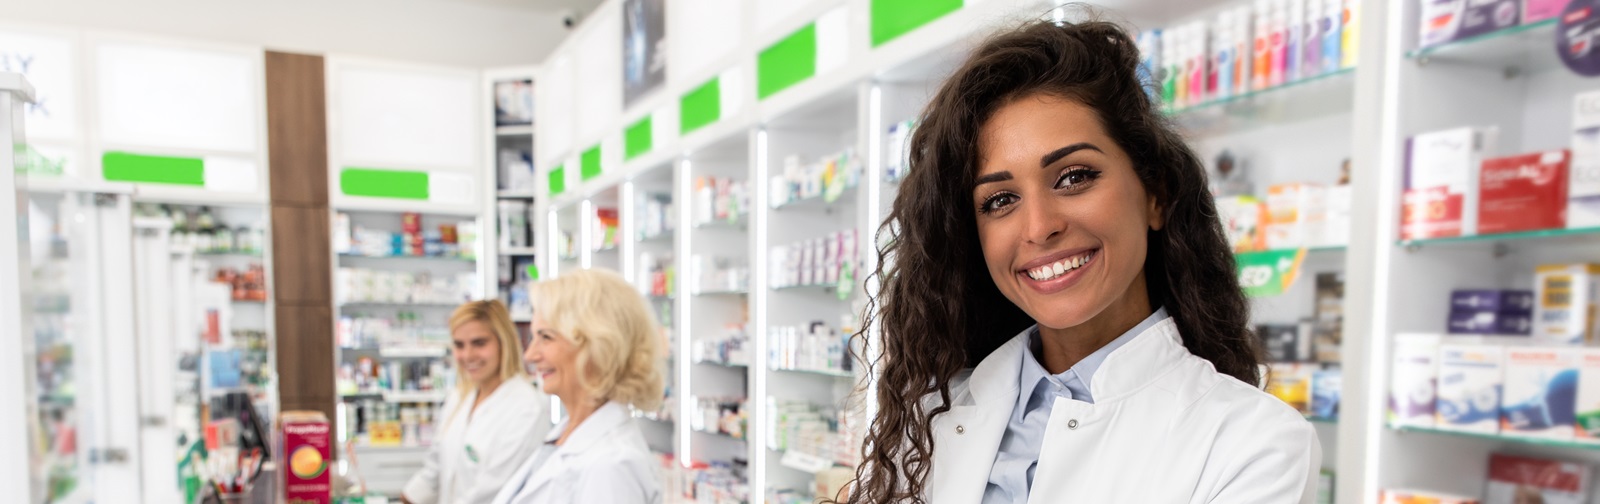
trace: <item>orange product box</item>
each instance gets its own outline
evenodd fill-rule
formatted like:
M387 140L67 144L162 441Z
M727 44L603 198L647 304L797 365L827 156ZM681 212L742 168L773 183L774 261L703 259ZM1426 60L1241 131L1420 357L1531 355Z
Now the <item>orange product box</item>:
M329 469L332 452L331 426L325 414L315 411L287 411L280 414L279 453L287 467L280 471L282 475L282 494L285 504L331 504L331 477Z

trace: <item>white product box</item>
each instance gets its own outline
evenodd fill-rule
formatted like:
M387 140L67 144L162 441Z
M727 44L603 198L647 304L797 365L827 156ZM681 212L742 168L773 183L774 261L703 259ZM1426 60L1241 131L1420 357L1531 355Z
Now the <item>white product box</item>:
M1502 434L1560 440L1571 440L1574 436L1574 410L1576 403L1578 350L1566 348L1514 348L1506 348L1505 392L1501 407Z
M1349 185L1335 185L1327 188L1326 197L1324 222L1322 228L1322 235L1319 246L1330 247L1345 246L1349 245L1351 234L1351 216L1353 201L1353 194Z
M1600 349L1579 349L1577 353L1579 375L1577 397L1574 410L1575 416L1575 438L1579 441L1600 444Z
M1300 183L1274 185L1270 187L1267 201L1268 215L1266 230L1266 246L1270 249L1289 249L1317 245L1323 235L1327 190L1320 185Z
M1438 355L1441 338L1438 334L1398 334L1395 339L1394 358L1389 396L1389 425L1394 426L1410 426L1433 427L1435 422L1436 379L1438 375Z
M1445 430L1494 434L1499 431L1500 392L1503 376L1503 347L1490 345L1441 344L1439 355L1439 372L1436 408L1436 427Z
M1409 197L1402 232L1402 238L1422 238L1452 236L1468 236L1476 234L1479 167L1485 156L1493 152L1498 132L1497 128L1482 128L1464 127L1415 135L1408 142L1408 156L1404 189ZM1432 194L1441 201L1428 202L1427 194Z
M1596 317L1600 307L1600 264L1570 264L1566 265L1543 265L1536 268L1535 281L1535 308L1533 324L1533 338L1540 342L1561 345L1578 345L1597 342Z
M1576 95L1574 99L1573 120L1573 135L1570 147L1572 156L1569 171L1567 218L1567 228L1572 229L1588 228L1600 226L1600 90Z

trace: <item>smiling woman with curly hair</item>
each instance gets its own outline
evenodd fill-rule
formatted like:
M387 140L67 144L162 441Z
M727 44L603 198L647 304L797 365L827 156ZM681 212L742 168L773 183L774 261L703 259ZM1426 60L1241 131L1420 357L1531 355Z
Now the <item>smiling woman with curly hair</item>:
M1261 391L1256 341L1248 329L1248 304L1234 276L1235 266L1198 158L1163 116L1138 77L1139 54L1129 34L1115 24L1092 21L1077 23L1034 22L992 37L978 47L937 92L910 141L911 168L890 213L892 240L880 253L882 292L873 299L879 313L867 324L883 334L876 412L849 502L1016 503L1310 503L1320 465L1320 448L1313 428L1293 409Z

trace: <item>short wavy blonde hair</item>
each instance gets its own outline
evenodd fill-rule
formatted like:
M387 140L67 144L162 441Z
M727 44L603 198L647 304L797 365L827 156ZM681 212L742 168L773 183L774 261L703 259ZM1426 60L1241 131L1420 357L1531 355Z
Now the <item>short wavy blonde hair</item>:
M504 382L525 377L525 370L521 359L523 348L520 337L510 317L507 307L498 300L482 300L468 302L461 305L453 312L449 320L449 328L452 333L463 325L474 321L483 323L494 333L499 344L500 354L496 360L499 366L499 376ZM457 388L463 397L474 387L461 367L457 366Z
M579 368L589 371L578 373L579 384L595 398L626 403L640 410L655 410L663 401L664 383L661 367L664 351L656 320L642 296L617 273L592 269L565 273L556 278L539 282L529 288L536 316L540 317L545 325L573 343L576 348L576 361Z

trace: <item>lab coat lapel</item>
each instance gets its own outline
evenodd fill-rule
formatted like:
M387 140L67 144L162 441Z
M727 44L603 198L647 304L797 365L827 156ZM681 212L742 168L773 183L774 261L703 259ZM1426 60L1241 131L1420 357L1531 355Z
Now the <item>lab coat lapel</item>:
M935 472L929 480L926 495L933 504L979 502L988 483L989 474L1017 398L1017 376L1020 370L1022 352L1026 351L1030 328L993 352L976 367L961 390L952 390L952 405L950 411L935 418L932 425L935 442L933 467Z
M520 494L532 494L558 476L566 473L578 458L593 453L588 449L629 419L628 415L623 406L615 402L608 402L577 427L564 443L545 462L542 467L534 469L534 473L527 482ZM559 438L569 420L565 420L552 430L547 440L552 441Z

